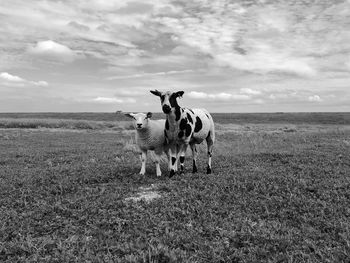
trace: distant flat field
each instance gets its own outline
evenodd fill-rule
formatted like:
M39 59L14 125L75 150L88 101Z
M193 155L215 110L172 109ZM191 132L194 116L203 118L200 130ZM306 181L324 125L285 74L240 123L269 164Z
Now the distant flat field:
M106 113L56 113L34 114L0 114L0 262L348 262L350 255L350 134L349 113L286 113L264 114L213 114L216 125L216 141L213 157L213 174L205 175L206 157L205 145L199 146L198 173L193 175L189 151L185 161L185 174L168 179L166 157L161 161L162 177L157 177L150 153L145 176L139 176L140 165L139 152L135 144L134 133L130 120L120 114Z
M338 113L211 113L216 123L222 123L276 123L287 123L300 124L304 123L315 124L350 124L350 112L340 112ZM127 120L123 113L112 113L107 113L0 113L0 118L19 118L42 119L64 119L81 120L104 121L120 121ZM164 118L164 113L154 113L154 119Z

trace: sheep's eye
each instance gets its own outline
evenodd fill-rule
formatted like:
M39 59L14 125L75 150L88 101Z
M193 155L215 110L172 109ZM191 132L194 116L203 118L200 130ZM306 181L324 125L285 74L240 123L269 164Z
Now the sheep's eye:
M165 95L161 95L161 101L163 102L165 98Z

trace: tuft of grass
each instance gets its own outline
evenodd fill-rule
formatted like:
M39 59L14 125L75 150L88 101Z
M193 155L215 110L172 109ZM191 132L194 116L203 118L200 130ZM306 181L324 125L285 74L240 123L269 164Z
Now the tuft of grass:
M123 129L123 125L119 123L106 122L98 121L76 120L52 119L33 119L15 118L17 119L2 118L0 121L0 128L16 128L37 129L44 128L67 129L90 130L111 129L115 130L119 130Z

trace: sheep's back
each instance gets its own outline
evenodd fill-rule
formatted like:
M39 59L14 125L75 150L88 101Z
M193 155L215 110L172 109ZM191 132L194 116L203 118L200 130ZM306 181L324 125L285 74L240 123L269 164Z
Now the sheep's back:
M214 125L213 120L209 112L205 109L192 109L197 119L197 116L201 121L202 126L200 130L195 132L194 132L193 136L194 138L199 140L204 139L208 136L209 131L213 133L214 131Z

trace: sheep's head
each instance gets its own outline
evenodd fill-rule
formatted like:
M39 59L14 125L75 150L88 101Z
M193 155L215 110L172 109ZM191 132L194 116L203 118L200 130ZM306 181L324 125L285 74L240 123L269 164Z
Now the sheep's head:
M150 112L146 113L148 114L140 113L126 113L125 115L133 119L133 122L135 129L139 130L144 129L148 127L149 120L152 116L152 113Z
M168 114L177 107L179 107L177 100L178 97L182 97L184 93L184 91L170 92L171 91L161 92L157 90L151 90L150 92L155 95L160 97L162 109L165 114Z

